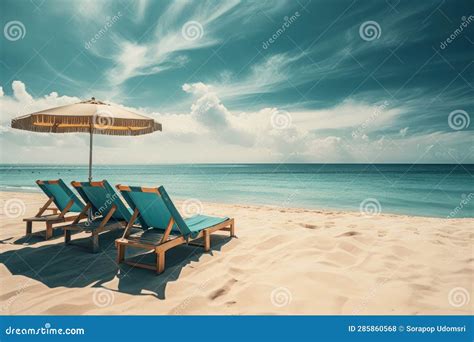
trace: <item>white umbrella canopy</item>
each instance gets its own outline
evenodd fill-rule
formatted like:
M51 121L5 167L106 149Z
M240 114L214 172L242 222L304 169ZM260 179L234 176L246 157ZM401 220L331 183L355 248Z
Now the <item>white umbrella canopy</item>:
M14 118L11 123L12 128L36 132L53 133L72 133L81 132L90 134L89 175L89 181L92 181L92 157L93 135L98 134L128 136L147 134L162 130L162 125L151 118L131 112L121 107L108 104L92 98L93 99L69 105L62 106L41 111Z

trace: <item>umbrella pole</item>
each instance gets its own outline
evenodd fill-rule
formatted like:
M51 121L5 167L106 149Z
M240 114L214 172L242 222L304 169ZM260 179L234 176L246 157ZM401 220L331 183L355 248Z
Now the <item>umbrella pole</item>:
M90 131L90 136L89 163L89 174L88 179L90 183L92 180L92 161L93 143L93 129L91 124ZM92 211L91 207L88 211L88 222L91 222L92 220Z
M92 162L93 144L93 131L91 126L90 131L90 142L89 159L89 175L88 179L90 183L92 180Z

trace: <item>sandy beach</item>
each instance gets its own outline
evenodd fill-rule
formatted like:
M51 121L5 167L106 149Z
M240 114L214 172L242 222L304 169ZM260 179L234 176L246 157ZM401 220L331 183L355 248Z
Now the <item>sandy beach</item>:
M52 240L46 241L39 237L24 238L25 226L21 220L23 216L32 216L45 199L42 194L1 192L0 308L2 314L30 315L35 314L59 315L144 314L162 315L175 314L217 314L222 315L259 314L334 314L359 315L372 314L404 315L473 314L473 219L443 219L382 214L370 217L354 212L327 211L247 205L203 203L203 212L210 215L229 216L236 219L237 238L231 239L225 234L212 236L212 252L204 253L202 248L187 246L177 247L167 254L166 272L158 276L151 271L124 266L118 267L115 261L116 251L113 242L119 232L107 233L101 236L102 251L95 255L78 246L64 246L62 232L59 228ZM6 201L12 199L23 200L26 210L21 217L6 217L4 210ZM86 234L73 236L76 244L87 244ZM37 224L33 232L44 231L44 226Z

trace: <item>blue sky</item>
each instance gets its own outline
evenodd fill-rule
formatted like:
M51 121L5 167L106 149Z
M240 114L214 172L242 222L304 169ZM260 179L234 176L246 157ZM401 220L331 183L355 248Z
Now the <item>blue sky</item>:
M87 137L79 135L54 136L12 130L8 125L12 117L94 96L103 100L120 104L150 116L163 123L163 132L134 139L107 137L96 138L98 163L117 162L117 155L128 156L126 162L367 162L474 163L474 149L471 118L474 112L474 22L472 1L325 1L146 1L63 1L44 0L18 1L6 0L1 3L1 24L4 29L1 39L1 141L3 162L78 162L78 157L87 162ZM21 22L19 38L6 29L13 22ZM57 151L54 155L40 155L51 148Z

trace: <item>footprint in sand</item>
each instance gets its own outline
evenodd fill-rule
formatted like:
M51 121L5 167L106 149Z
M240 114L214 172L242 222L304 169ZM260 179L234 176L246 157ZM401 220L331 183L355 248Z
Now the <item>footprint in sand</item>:
M320 228L316 225L312 224L300 223L299 225L304 228L311 229L315 229Z
M208 295L209 299L214 300L228 293L234 284L237 283L237 279L233 278L232 278L223 286L220 288L211 292L209 296Z
M358 232L354 231L350 231L345 233L344 233L337 236L335 237L350 237L358 235L362 235Z

